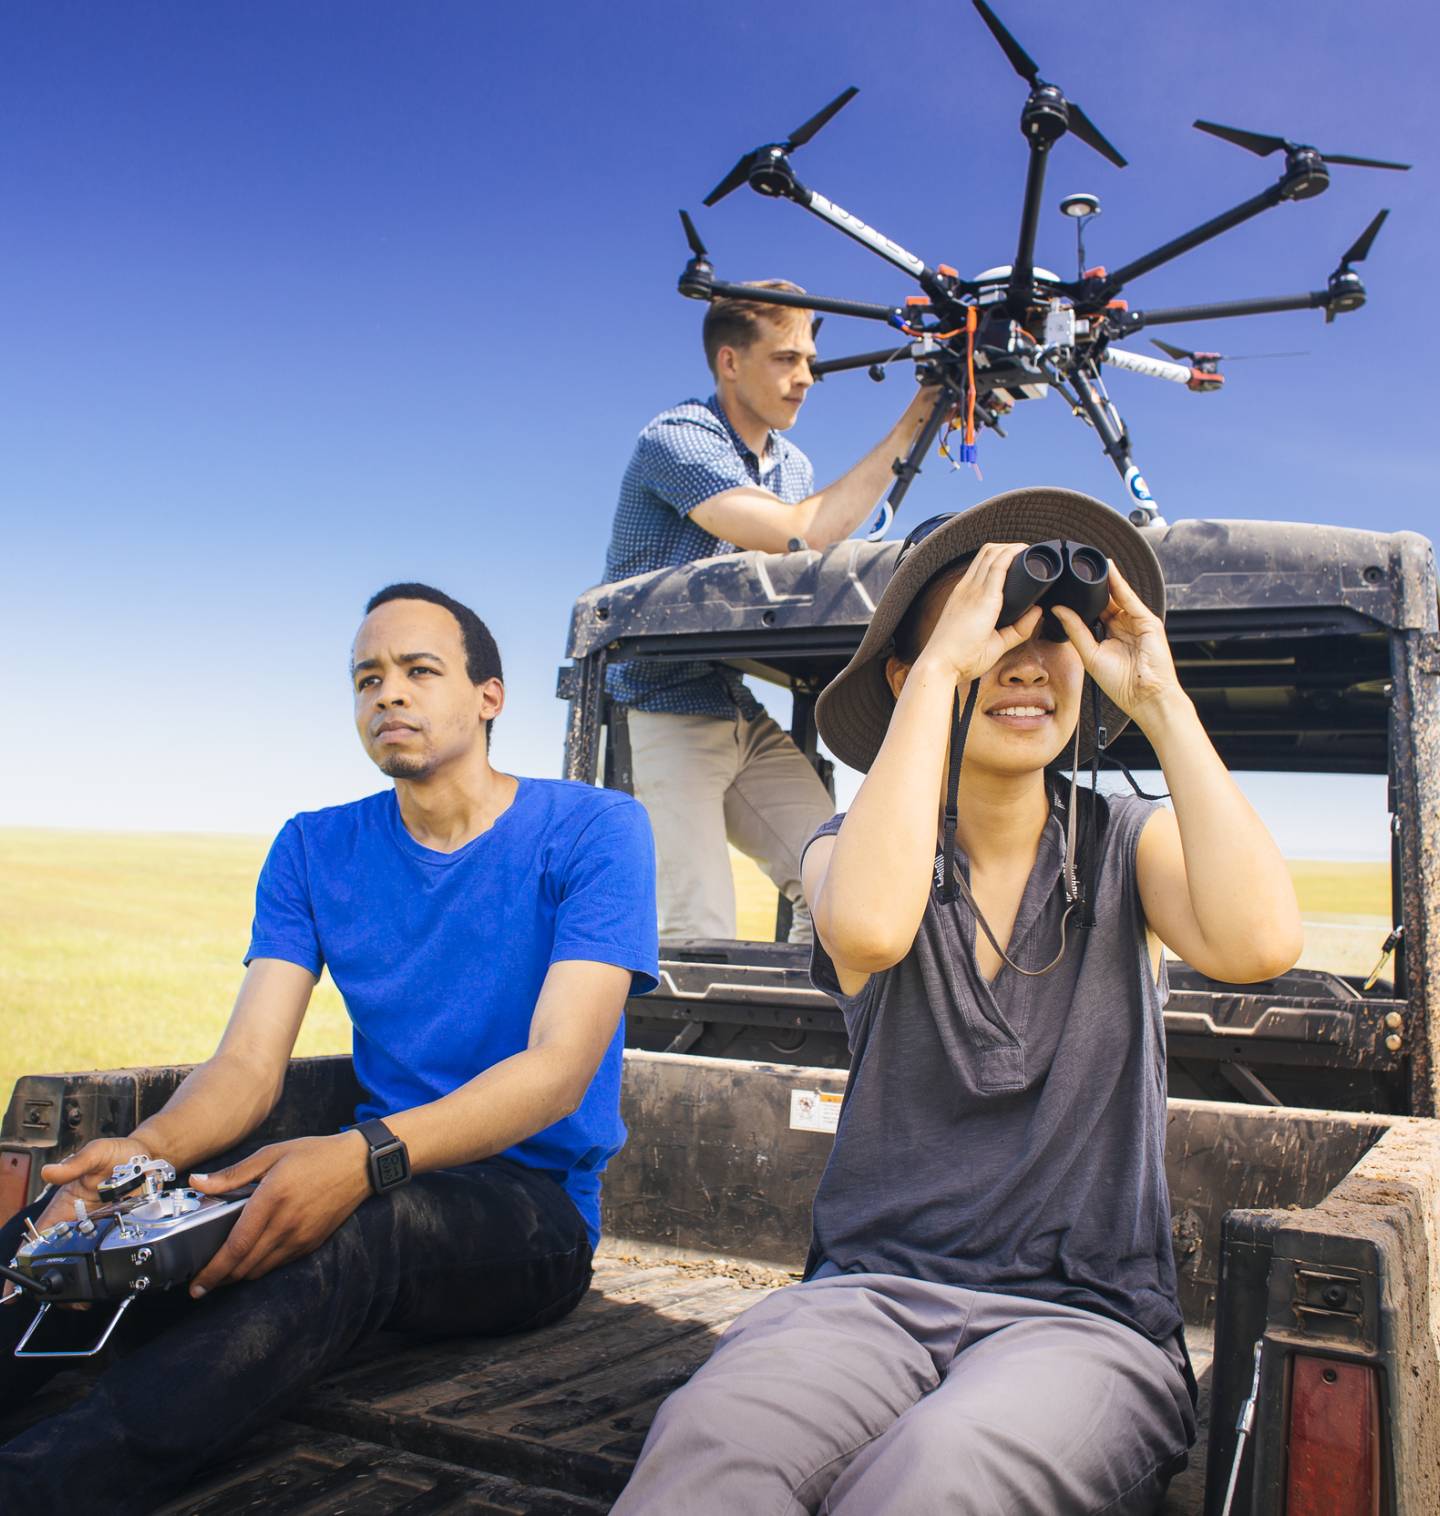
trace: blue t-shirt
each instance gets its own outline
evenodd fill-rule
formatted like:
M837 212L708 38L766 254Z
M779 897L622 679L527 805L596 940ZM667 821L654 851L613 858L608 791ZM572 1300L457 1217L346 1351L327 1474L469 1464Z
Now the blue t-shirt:
M489 830L450 854L417 844L404 827L393 789L353 803L298 815L287 822L271 848L258 882L255 919L246 960L277 957L318 974L327 963L353 1023L354 1068L365 1096L355 1113L357 1122L437 1100L527 1045L533 1011L549 965L562 960L595 960L631 970L635 995L655 989L658 961L653 842L645 809L624 793L577 783L521 778L513 802ZM583 1216L593 1243L598 1240L600 1173L625 1139L619 1101L624 1027L618 1029L580 1106L574 1113L500 1155L557 1176Z

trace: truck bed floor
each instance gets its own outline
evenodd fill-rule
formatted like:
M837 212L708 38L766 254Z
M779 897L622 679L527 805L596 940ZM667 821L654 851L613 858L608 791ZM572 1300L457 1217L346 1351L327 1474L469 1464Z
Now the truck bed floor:
M567 1320L539 1332L498 1339L379 1339L298 1402L287 1420L270 1426L199 1478L184 1496L159 1508L155 1516L236 1516L242 1512L279 1516L447 1516L453 1513L501 1513L512 1516L602 1516L623 1486L660 1401L705 1361L720 1330L784 1277L741 1267L732 1274L678 1260L654 1261L601 1253L592 1292ZM1163 1508L1164 1516L1200 1516L1205 1449L1204 1425L1188 1471L1174 1482ZM1202 1388L1202 1423L1207 1407L1211 1340L1192 1330L1190 1347Z

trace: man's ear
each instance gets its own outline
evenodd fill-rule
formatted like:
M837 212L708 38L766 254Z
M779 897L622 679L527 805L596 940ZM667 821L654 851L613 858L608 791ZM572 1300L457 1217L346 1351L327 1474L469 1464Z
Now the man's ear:
M898 700L911 667L893 654L886 659L885 678L893 696Z
M498 677L492 677L477 687L479 702L479 720L482 725L498 716L503 708L505 695L503 682Z
M715 361L715 371L716 377L732 381L736 378L738 371L738 358L737 351L733 346L723 345L717 351Z

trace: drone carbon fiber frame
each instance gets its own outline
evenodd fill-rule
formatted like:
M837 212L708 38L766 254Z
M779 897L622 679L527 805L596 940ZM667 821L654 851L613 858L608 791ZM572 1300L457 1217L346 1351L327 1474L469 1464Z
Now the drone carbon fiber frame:
M711 206L745 182L766 197L790 199L916 280L923 294L901 307L772 290L718 280L689 214L680 212L692 255L678 283L681 294L701 300L729 297L883 322L905 334L896 347L815 363L815 377L862 367L881 378L887 364L912 360L925 380L940 386L934 410L905 459L894 462L895 480L872 535L882 535L947 417L968 394L965 329L969 308L979 306L980 324L975 341L975 418L1003 434L998 418L1036 386L1053 387L1095 430L1127 490L1131 519L1142 525L1158 519L1157 508L1132 457L1129 433L1106 392L1100 372L1110 341L1152 326L1308 309L1324 309L1327 322L1364 304L1365 288L1353 265L1364 259L1389 211L1380 211L1342 257L1323 289L1291 295L1132 311L1119 295L1132 281L1282 203L1313 198L1329 187L1329 163L1403 171L1408 165L1341 154L1324 155L1306 144L1198 120L1195 127L1262 156L1283 150L1283 170L1268 188L1114 270L1084 269L1075 280L1060 280L1034 266L1034 248L1049 151L1070 132L1121 168L1126 161L1075 103L1048 81L984 0L971 2L1030 91L1019 117L1029 159L1014 263L974 280L943 264L934 267L797 178L789 156L832 119L858 92L852 85L782 141L761 146L741 158L704 201ZM1179 368L1117 352L1115 366L1166 379L1181 379Z

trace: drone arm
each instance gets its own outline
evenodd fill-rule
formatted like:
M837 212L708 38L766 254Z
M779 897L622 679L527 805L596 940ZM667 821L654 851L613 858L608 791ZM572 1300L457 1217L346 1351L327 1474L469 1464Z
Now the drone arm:
M709 299L724 297L786 306L799 309L875 320L890 324L903 315L897 307L843 300L743 284L714 280L708 282L699 298Z
M1189 366L1152 357L1148 354L1134 353L1110 345L1105 350L1102 361L1117 369L1190 386L1195 377L1194 370Z
M1020 230L1009 286L1011 310L1018 318L1029 305L1033 290L1034 249L1048 160L1049 142L1030 138L1028 142L1029 155Z
M1103 282L1108 296L1113 296L1127 283L1180 256L1280 203L1285 197L1278 182L1259 194L1112 272Z
M812 373L817 377L823 377L828 374L867 368L913 358L914 346L908 343L900 347L859 354L848 357L825 360L812 364Z
M934 298L947 292L936 275L921 259L818 192L794 181L789 193L795 202L917 280L923 289Z
M1330 291L1313 291L1303 294L1197 305L1132 311L1118 318L1118 324L1126 336L1148 326L1220 319L1328 307L1332 298Z

